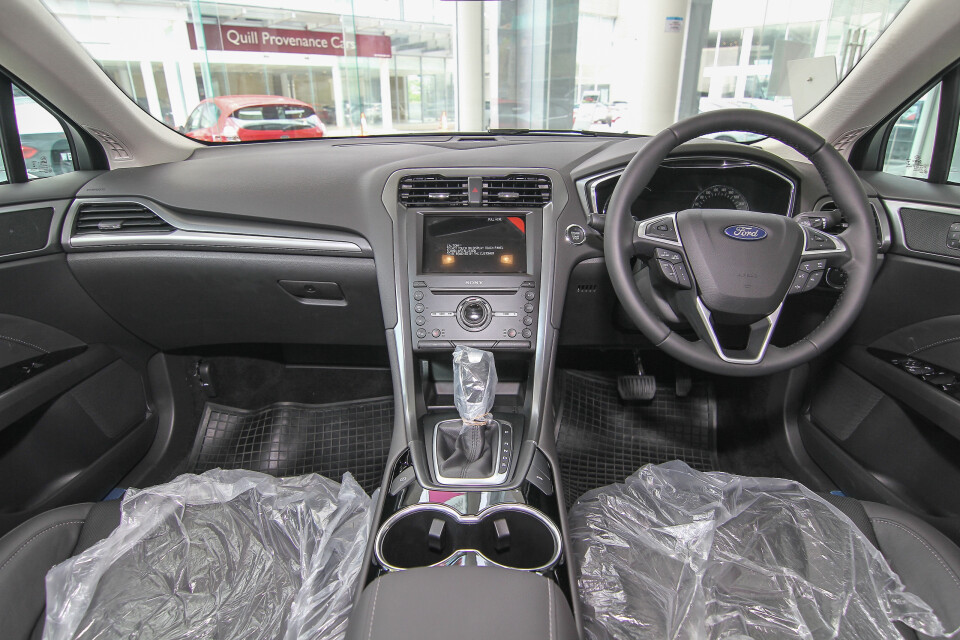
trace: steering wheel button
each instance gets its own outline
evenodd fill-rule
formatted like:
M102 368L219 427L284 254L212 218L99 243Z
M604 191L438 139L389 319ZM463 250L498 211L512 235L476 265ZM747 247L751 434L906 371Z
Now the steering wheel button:
M683 264L679 262L679 264L674 265L673 264L677 279L677 284L682 288L687 289L691 289L691 282Z
M657 220L647 224L645 233L649 236L669 240L676 242L678 240L676 230L672 219L668 218Z
M665 277L671 282L678 285L678 280L676 272L673 264L665 260L660 259L658 262L662 272Z
M682 262L682 257L679 253L665 249L661 248L657 248L656 251L657 258L664 259L674 264Z
M803 291L808 279L809 274L803 271L799 271L796 275L790 289L790 293L799 293Z
M821 270L811 272L808 276L806 284L804 286L803 291L809 291L813 289L818 286L822 279L824 272Z

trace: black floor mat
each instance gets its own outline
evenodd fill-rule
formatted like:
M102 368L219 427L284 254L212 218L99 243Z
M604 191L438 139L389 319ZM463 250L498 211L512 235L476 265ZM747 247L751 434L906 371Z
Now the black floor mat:
M289 403L278 403L258 410L243 410L211 403L205 405L199 432L190 459L190 472L199 473L214 468L254 470L276 476L286 476L316 473L337 480L348 470L368 494L380 486L392 434L394 411L392 396L355 401L320 405Z
M699 470L714 470L718 467L716 444L716 407L707 383L697 382L688 397L678 398L672 385L659 384L656 398L648 404L624 404L618 396L616 376L565 370L559 374L562 398L558 451L567 507L588 490L623 480L643 465L679 459Z

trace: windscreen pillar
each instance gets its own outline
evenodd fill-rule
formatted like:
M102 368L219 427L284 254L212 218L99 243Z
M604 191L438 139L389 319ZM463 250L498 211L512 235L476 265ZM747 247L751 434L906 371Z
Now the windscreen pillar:
M573 109L576 104L576 59L579 17L579 0L518 0L508 3L477 3L496 8L499 13L496 31L497 59L497 92L489 98L491 110L498 109L498 123L500 128L573 129Z
M456 25L457 105L455 130L478 132L484 130L483 121L483 54L482 47L483 37L482 2L457 2L456 7Z
M624 99L630 104L630 131L655 134L676 121L678 93L684 49L684 44L690 0L646 0L642 2L620 2L620 17L614 29L614 49L615 59L624 63L618 64L613 86L624 88Z

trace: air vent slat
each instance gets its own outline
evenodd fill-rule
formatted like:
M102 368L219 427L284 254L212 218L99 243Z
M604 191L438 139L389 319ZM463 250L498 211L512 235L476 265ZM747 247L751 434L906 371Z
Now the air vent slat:
M435 207L449 207L468 206L467 178L449 178L437 175L427 175L423 176L409 176L402 179L399 186L398 200L401 204L408 207L424 206Z
M140 233L164 233L173 232L175 228L145 206L135 203L87 203L81 204L78 210L74 227L74 235L93 234Z
M514 174L506 176L488 176L482 178L482 190L481 205L487 207L501 207L505 206L516 207L531 206L540 207L550 202L551 198L551 183L548 177L540 175Z

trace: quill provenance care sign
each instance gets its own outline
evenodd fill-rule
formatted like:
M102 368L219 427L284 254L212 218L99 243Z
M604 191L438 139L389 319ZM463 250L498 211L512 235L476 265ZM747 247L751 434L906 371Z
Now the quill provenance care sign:
M330 32L205 24L203 30L205 49L219 51L271 52L339 56L352 55L363 57L388 58L392 57L390 36L357 34L354 41L344 37L342 33ZM192 49L198 49L197 36L193 25L187 24L189 42Z

